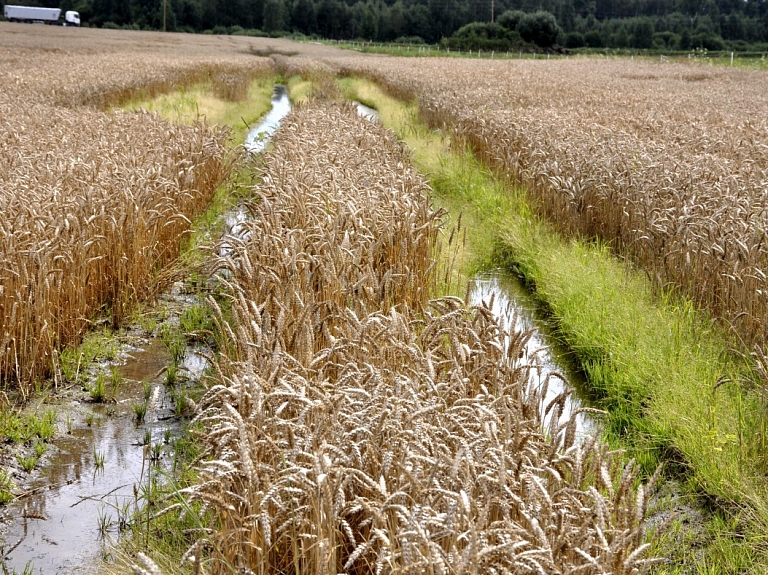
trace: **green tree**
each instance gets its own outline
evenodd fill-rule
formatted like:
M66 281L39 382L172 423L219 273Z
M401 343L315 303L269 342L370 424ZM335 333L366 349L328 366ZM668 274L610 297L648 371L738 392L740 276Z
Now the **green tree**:
M362 6L360 17L360 36L365 39L372 40L378 36L378 19L375 7L370 1L364 5L358 3L358 6Z
M553 14L545 11L538 11L533 13L524 15L517 28L517 30L524 41L533 43L543 48L549 48L556 44L560 29Z
M632 47L640 49L649 49L652 47L653 41L654 28L652 22L649 18L642 18L637 21L633 27L632 40Z
M402 0L397 0L389 9L389 16L387 20L386 33L385 39L389 40L393 40L406 34L406 26L405 9Z
M265 0L263 10L263 29L267 32L285 31L286 25L285 3L281 0Z
M624 27L623 23L619 28L615 36L614 42L616 47L621 48L625 48L629 47L630 43L630 37L625 25Z
M563 31L567 33L575 30L576 13L573 0L564 0L560 6L558 17L558 22Z
M291 23L294 29L304 34L309 35L317 33L317 24L315 6L310 0L297 0L293 8L291 19Z
M586 45L583 35L579 32L571 32L565 35L565 46L568 48L580 48Z
M587 32L584 36L584 40L587 47L594 48L600 48L604 46L604 43L600 34L598 30L592 29Z
M517 30L520 23L526 15L526 13L520 10L508 10L499 15L495 22L509 30Z

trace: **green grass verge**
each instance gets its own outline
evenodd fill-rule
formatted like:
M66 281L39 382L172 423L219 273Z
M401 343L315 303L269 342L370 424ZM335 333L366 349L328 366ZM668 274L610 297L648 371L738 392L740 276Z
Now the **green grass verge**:
M623 448L649 472L664 462L668 475L684 481L685 497L705 500L710 507L703 542L663 536L654 551L673 559L659 573L712 573L763 572L768 566L764 535L768 519L763 478L768 467L764 450L766 419L758 394L749 391L752 379L748 363L732 352L727 336L689 303L670 296L655 298L645 277L614 257L606 246L562 239L552 228L534 216L525 192L494 176L468 153L451 151L448 141L419 122L415 105L396 101L370 82L347 77L338 83L344 95L374 105L384 125L393 129L412 151L415 164L429 177L434 190L434 202L447 210L457 225L461 213L462 228L469 231L457 254L451 254L449 290L461 293L462 282L482 267L503 266L521 272L555 325L557 334L571 351L576 364L584 371L596 405L607 410L605 437L615 446Z
M230 102L216 95L213 84L209 82L187 87L146 100L138 100L125 103L120 108L131 110L142 109L157 113L170 122L190 125L204 119L209 125L227 126L231 128L233 141L239 144L243 142L248 131L248 127L268 112L271 106L271 98L275 80L274 76L264 76L253 80L247 90L247 95L242 101Z

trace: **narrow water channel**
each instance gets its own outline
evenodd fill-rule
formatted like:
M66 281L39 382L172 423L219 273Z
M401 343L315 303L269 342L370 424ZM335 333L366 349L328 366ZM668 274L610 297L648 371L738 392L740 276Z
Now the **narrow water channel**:
M88 574L97 573L133 513L142 505L141 497L137 495L148 481L150 471L167 470L172 461L174 439L182 432L182 425L175 415L175 405L164 383L165 371L171 362L171 356L160 338L143 338L126 348L118 367L122 381L114 401L107 404L87 403L78 398L58 408L59 434L49 442L47 454L41 461L41 467L24 486L25 492L0 510L0 571L4 573L59 573ZM244 147L253 153L261 152L291 108L288 92L284 86L275 86L271 111L247 136ZM190 346L180 367L180 375L190 381L198 380L207 366L207 361ZM239 208L226 216L225 234L244 239L245 210ZM133 406L142 399L148 388L153 396L145 420L137 426ZM170 293L163 297L173 300L172 306L184 308L197 303L182 295Z
M269 140L279 126L284 117L290 112L291 108L290 100L287 88L281 85L278 85L274 88L271 102L272 106L271 110L261 122L248 132L244 145L247 150L252 153L259 153L265 148Z
M532 297L518 279L512 275L499 270L478 275L471 284L470 298L472 304L492 303L491 310L507 330L513 326L520 330L531 330L531 335L525 347L525 361L536 368L531 371L537 385L543 385L547 382L547 390L544 400L544 406L568 388L571 392L565 405L561 418L566 419L581 407L586 405L585 400L580 393L582 378L570 368L564 353L560 352L555 339L549 332L545 322L536 316L536 305ZM582 436L592 435L597 432L598 423L594 415L577 413L577 435Z

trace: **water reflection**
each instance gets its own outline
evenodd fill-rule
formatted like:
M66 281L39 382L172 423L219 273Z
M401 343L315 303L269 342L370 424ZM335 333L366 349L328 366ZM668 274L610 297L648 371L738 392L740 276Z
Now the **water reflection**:
M558 374L562 374L570 381L577 381L578 375L570 372L564 357L557 353L549 337L538 328L535 316L535 305L531 297L516 278L500 271L479 275L472 283L470 295L471 303L476 305L481 303L492 304L491 309L506 330L512 326L519 330L534 330L525 347L523 360L537 367L531 374L543 386L547 381L547 390L543 405L546 405L566 389L566 384ZM577 434L582 436L595 434L597 425L593 415L581 413L577 415ZM583 406L577 387L572 388L572 393L567 400L562 417L567 418L576 410ZM547 417L544 424L548 424Z
M279 85L274 88L272 99L272 108L263 121L248 133L244 144L246 149L252 153L259 153L265 148L270 138L278 128L282 120L292 110L287 88Z
M351 101L355 104L357 111L358 115L368 120L373 122L377 122L379 117L378 111L361 103L356 101Z
M114 404L97 404L73 405L71 433L55 437L49 444L46 466L39 476L25 486L27 492L0 510L0 547L3 555L0 559L0 567L22 573L30 562L34 573L58 573L89 574L99 572L103 553L109 550L109 540L119 539L119 521L143 502L135 496L147 482L150 465L144 443L164 446L159 468L166 470L170 464L173 441L182 431L182 425L174 415L174 405L164 385L164 370L172 360L160 338L151 338L139 348L131 348L124 365L118 367L124 380ZM181 366L181 375L195 380L205 369L208 363L193 349L189 348ZM135 423L133 405L144 400L143 382L148 382L156 399L141 425ZM59 422L66 418L64 405L59 411Z

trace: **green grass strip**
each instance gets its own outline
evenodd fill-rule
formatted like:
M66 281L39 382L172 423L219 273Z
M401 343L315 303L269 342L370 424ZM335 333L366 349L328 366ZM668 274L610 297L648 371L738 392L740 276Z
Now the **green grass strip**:
M415 105L398 102L369 81L347 78L338 82L344 95L376 107L385 126L392 128L411 149L416 166L429 177L434 190L433 201L457 222L459 213L466 236L458 250L449 257L452 263L446 289L457 292L478 269L503 266L521 272L555 325L557 334L572 353L576 365L584 371L596 405L607 411L605 436L614 446L623 448L650 473L663 461L670 476L685 479L687 494L704 494L707 501L718 503L709 521L706 548L695 552L675 537L665 539L666 553L675 554L678 562L694 562L699 573L761 572L767 567L763 526L768 525L768 512L764 500L766 410L750 387L749 364L732 351L726 334L687 301L672 297L655 297L645 276L613 256L607 246L561 238L549 225L535 217L524 191L494 176L468 153L452 151L445 137L420 123ZM680 566L660 569L665 573L683 572Z

